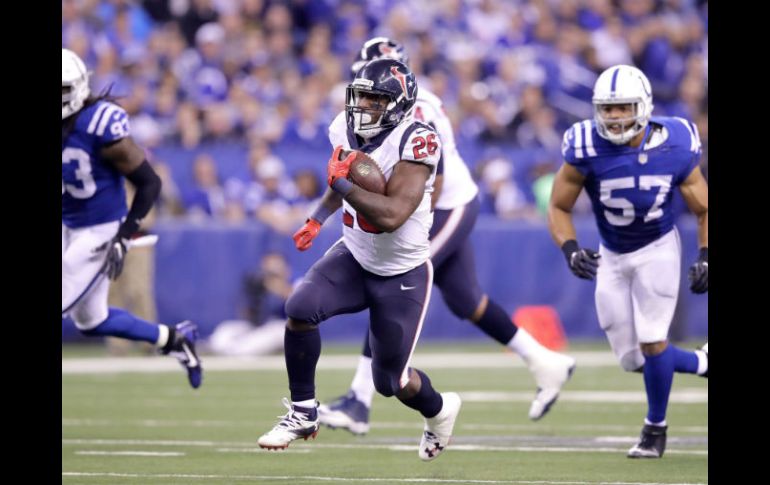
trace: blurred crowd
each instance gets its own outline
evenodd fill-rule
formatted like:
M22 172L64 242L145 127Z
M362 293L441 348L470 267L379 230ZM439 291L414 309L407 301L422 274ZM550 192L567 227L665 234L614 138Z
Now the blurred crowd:
M109 88L130 115L133 137L150 151L165 155L151 157L165 182L160 216L240 222L255 218L286 234L294 229L323 191L322 176L330 149L326 127L344 105L344 89L350 78L350 65L364 42L374 36L387 36L404 45L419 84L440 96L455 127L458 146L482 187L485 211L506 218L541 217L552 175L561 162L560 149L563 131L575 121L592 117L591 97L594 80L604 68L620 63L636 65L648 75L653 87L655 115L682 116L697 123L704 147L703 170L708 169L708 9L706 1L680 0L290 0L62 0L62 45L78 53L92 71L91 89L97 93ZM239 148L224 160L209 148L226 144ZM304 149L313 162L280 154Z

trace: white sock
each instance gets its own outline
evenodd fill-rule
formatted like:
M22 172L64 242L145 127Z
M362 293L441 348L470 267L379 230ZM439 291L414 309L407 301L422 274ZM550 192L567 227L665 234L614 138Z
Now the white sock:
M371 407L372 402L375 389L373 381L371 365L372 363L372 358L361 355L359 358L358 366L350 388L354 393L357 399L362 402L368 407Z
M295 406L305 408L315 408L316 406L316 400L314 399L308 399L310 400L306 400L297 402L292 401L292 405Z
M696 349L695 353L698 359L698 367L696 373L697 375L701 375L708 370L708 359L705 352Z
M650 422L646 417L644 421L646 425L662 426L666 426L667 424L666 420L665 419L662 421L658 423L654 423Z
M511 349L516 353L521 356L524 361L529 364L532 358L550 351L536 340L527 332L523 328L519 327L513 338L508 342L507 347Z
M157 348L162 348L168 343L169 333L169 329L166 325L160 324L158 325L159 331L159 335L157 340L155 344Z

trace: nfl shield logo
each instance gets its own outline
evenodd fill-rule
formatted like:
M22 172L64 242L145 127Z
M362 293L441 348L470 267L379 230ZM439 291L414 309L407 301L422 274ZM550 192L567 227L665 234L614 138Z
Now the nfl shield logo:
M638 160L640 164L646 164L648 160L648 155L645 153L640 153Z

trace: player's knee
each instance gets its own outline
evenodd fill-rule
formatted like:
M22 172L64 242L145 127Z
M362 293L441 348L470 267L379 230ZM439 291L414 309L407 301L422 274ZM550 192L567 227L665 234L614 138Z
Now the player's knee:
M318 292L315 292L303 285L299 287L297 291L293 292L285 304L285 310L288 317L293 320L299 322L309 322L317 325L322 319L319 313L320 302Z
M105 307L104 311L98 310L79 309L77 308L71 312L71 317L77 329L82 333L86 335L90 335L92 331L108 318L108 311Z
M665 351L667 346L667 342L663 341L647 343L640 343L640 348L643 355L650 356L655 356L660 354Z
M454 315L463 320L470 319L474 316L476 311L481 304L478 300L472 301L470 299L458 298L445 298L445 301L450 310Z
M380 370L373 369L373 380L375 388L378 393L386 397L390 397L396 394L400 390L399 381L399 376Z
M623 355L620 360L621 367L628 372L637 372L643 367L645 360L643 355L639 349L637 349Z

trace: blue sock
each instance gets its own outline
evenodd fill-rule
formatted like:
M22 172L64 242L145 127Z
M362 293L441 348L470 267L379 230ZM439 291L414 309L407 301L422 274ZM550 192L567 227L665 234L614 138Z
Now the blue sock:
M96 327L90 330L82 331L82 333L88 336L114 336L136 341L145 341L154 344L158 341L159 333L158 324L148 322L139 318L124 310L116 308L110 308L107 319Z
M435 391L428 376L418 369L412 368L412 372L417 372L421 380L421 386L417 394L410 398L406 399L398 399L407 406L420 412L424 417L429 418L434 417L440 412L443 405L443 399L439 393Z
M651 356L645 355L645 362L643 372L648 404L648 411L647 418L650 423L659 423L665 420L667 406L671 389L675 367L675 352L671 346L668 346L662 353L655 356Z
M699 361L697 356L694 351L689 351L681 349L669 344L668 348L672 350L674 354L674 362L675 372L684 373L696 374L697 372Z
M321 349L321 341L320 332L317 326L309 331L292 331L286 327L284 339L284 346L286 366L288 374L291 399L294 403L315 398L315 372L317 363L320 357Z

